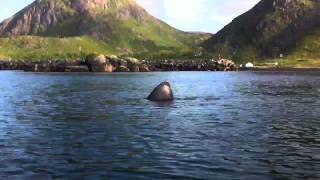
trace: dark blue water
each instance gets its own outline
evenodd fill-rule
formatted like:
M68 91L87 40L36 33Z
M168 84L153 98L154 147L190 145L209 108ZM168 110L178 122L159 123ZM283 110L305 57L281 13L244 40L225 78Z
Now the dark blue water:
M1 71L0 79L0 179L28 178L33 179L95 179L104 178L127 179L245 179L320 179L320 72L284 72L280 73L264 72L227 72L190 72L119 74L44 74ZM144 99L157 84L165 80L171 81L176 98L175 102L164 104L150 102Z

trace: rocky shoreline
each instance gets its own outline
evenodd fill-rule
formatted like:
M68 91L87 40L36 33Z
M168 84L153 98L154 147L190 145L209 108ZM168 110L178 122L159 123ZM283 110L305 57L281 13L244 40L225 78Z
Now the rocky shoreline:
M109 72L107 73L116 72L141 72L164 71L233 71L237 70L237 67L233 61L225 59L217 60L180 60L176 61L170 60L156 60L158 61L150 60L139 60L135 58L129 57L119 57L112 55L97 55L93 54L88 56L85 59L69 61L71 60L40 60L36 61L24 60L0 60L0 70L20 70L30 72Z

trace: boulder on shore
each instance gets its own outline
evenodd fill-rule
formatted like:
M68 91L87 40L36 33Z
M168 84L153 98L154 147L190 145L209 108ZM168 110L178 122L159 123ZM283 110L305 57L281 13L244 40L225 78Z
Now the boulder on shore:
M130 69L125 66L120 66L116 68L115 71L116 72L130 72Z
M151 101L157 101L161 102L168 101L173 101L174 98L172 90L170 84L167 82L162 82L161 84L156 87L148 97L147 99Z
M129 68L131 72L140 72L140 67L141 63L138 59L130 57L125 57L124 59L127 63L127 67Z
M150 71L149 67L145 64L141 64L139 67L139 72L150 72Z
M88 67L91 72L113 72L113 66L107 58L103 55L97 55L93 54L88 56L87 57L85 61Z
M80 65L78 66L66 66L65 68L65 72L89 72L89 68L86 66Z

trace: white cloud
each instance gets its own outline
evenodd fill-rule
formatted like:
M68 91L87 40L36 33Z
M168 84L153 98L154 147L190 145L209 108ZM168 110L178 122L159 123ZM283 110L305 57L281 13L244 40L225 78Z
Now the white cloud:
M199 29L195 28L197 24L202 23L200 22L204 19L202 11L205 7L202 7L203 3L204 0L163 0L164 4L165 14L165 21L169 24L180 29L185 30L194 31Z
M247 11L252 8L255 4L256 4L261 0L240 0L242 1L236 0L224 0L224 2L219 4L219 6L215 6L217 7L213 9L218 13L224 15L236 15L236 16L241 14ZM215 0L217 1L219 0Z
M201 8L202 3L201 0L162 0L164 1L165 13L168 20L172 20L170 19L186 22L196 22L200 20L201 20L201 16L204 15L201 13L202 7Z
M214 33L230 22L236 17L245 12L251 8L260 1L258 0L138 0L138 2L146 8L150 13L159 18L165 21L169 24L179 29L189 31L205 31Z
M154 16L158 17L159 18L163 18L164 16L165 11L164 8L163 0L137 0L137 2L145 8L148 12Z
M220 24L224 24L225 25L232 21L234 18L234 16L229 16L216 14L212 14L210 17L210 19L212 22L216 22Z
M210 20L213 22L218 22L221 24L226 25L232 21L233 19L249 10L250 9L260 1L258 0L241 0L243 1L235 0L225 0L224 2L219 4L219 6L215 6L213 9L211 14L210 15ZM217 1L219 0L215 0Z

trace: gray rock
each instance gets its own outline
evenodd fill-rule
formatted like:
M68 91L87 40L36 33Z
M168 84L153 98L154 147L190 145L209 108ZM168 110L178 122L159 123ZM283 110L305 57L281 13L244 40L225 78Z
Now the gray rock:
M125 57L124 60L126 60L128 65L127 66L130 70L132 72L140 72L140 67L141 63L138 59L130 57Z
M113 72L113 66L107 58L103 55L89 55L86 59L85 61L88 66L90 71L95 72Z
M87 66L66 66L65 68L65 72L89 72L89 70Z
M149 67L145 64L141 64L139 67L139 71L142 72L150 72L150 71Z
M120 66L116 68L115 72L130 72L130 68L129 70L126 66Z
M173 93L170 84L167 82L162 82L161 84L156 87L148 97L147 99L151 101L173 101L174 99Z
M129 68L131 72L140 72L140 70L139 65L131 65L127 68Z

